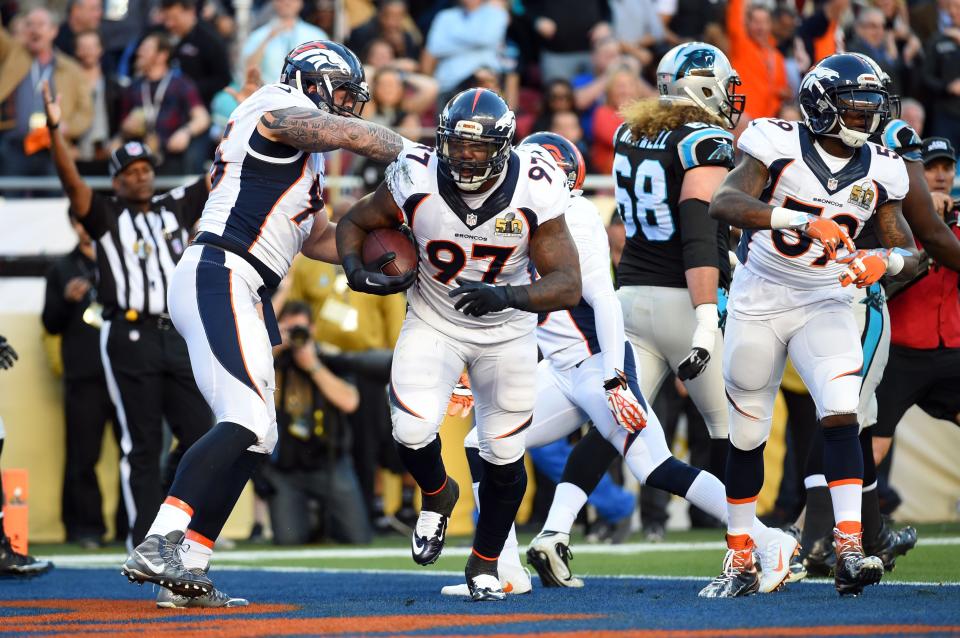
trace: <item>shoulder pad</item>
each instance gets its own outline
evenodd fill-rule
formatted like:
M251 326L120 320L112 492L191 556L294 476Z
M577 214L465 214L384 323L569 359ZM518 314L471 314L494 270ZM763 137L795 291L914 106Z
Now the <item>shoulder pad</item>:
M395 161L388 166L385 172L384 179L389 189L397 201L401 203L413 192L420 192L426 189L429 175L428 171L431 164L433 149L423 146L415 146L404 149Z
M890 121L879 135L880 139L875 141L889 149L896 151L904 159L912 161L921 161L920 153L922 144L921 139L915 130L904 121L899 119L895 119Z
M689 170L698 166L722 166L733 169L734 161L733 134L721 128L702 123L689 123L676 132L676 142L677 154L684 170Z
M769 166L776 159L795 155L798 150L797 139L798 123L770 118L760 118L752 121L740 136L737 142L738 148L760 161Z

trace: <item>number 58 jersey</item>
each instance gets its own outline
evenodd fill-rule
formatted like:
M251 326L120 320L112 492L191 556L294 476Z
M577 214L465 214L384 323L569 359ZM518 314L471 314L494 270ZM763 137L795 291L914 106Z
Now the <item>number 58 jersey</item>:
M424 145L405 150L386 171L386 183L402 213L403 221L412 229L418 251L418 279L407 293L410 310L436 329L453 338L474 343L498 343L531 333L536 327L537 315L511 308L479 317L468 316L454 308L456 300L447 294L459 286L456 278L498 285L529 285L533 268L530 258L530 243L539 225L563 215L570 197L565 184L566 179L549 154L536 147L525 146L513 150L495 187L482 194L464 193L440 173L435 151Z
M772 205L829 218L844 226L854 241L878 208L888 202L903 199L908 189L908 177L903 161L894 151L870 142L855 150L851 158L838 158L828 155L817 146L810 131L801 123L765 118L753 121L738 139L738 148L767 166L770 177L759 199ZM737 251L739 260L747 271L767 281L801 291L831 291L834 296L843 294L838 278L847 266L826 258L822 245L795 230L744 230Z

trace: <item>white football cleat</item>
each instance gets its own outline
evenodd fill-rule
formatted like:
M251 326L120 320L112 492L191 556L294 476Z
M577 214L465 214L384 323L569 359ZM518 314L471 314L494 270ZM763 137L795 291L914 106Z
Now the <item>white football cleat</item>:
M758 541L756 551L760 558L760 565L761 569L759 593L770 593L780 588L789 577L791 560L799 550L799 543L792 535L775 528L769 528Z
M469 590L469 594L473 601L501 601L506 598L506 594L502 588L498 578L492 575L481 573L469 578L467 584Z
M544 587L564 587L579 588L584 586L583 580L573 576L569 566L569 561L573 556L569 546L570 539L569 534L547 531L543 531L533 539L527 552L528 563L536 569Z
M532 592L532 583L529 570L520 566L505 565L501 564L498 567L498 574L503 591L507 594L514 595L526 594ZM441 590L441 595L466 597L471 595L467 583L444 586Z

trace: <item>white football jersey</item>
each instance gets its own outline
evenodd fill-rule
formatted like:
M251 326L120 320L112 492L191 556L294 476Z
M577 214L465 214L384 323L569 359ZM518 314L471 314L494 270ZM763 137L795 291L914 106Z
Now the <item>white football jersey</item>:
M769 181L760 199L772 205L831 218L846 229L854 240L880 205L892 200L902 200L907 192L908 178L903 161L896 153L869 141L848 159L825 157L815 145L812 134L800 123L764 118L753 121L738 139L738 148L763 163L769 171ZM847 266L826 259L822 245L793 230L751 230L743 231L737 255L745 270L771 283L800 291L841 291L839 277Z
M588 287L607 288L613 294L608 237L595 205L584 197L576 196L571 198L565 213L565 220L578 250L583 290L581 299L578 305L568 310L562 310L540 315L537 330L537 343L545 359L549 359L554 368L564 370L601 351L597 333L597 324L593 309L583 298L591 296Z
M500 285L528 285L531 281L530 240L539 225L563 215L570 196L565 184L566 177L546 151L529 147L514 149L495 188L479 196L459 191L451 181L440 179L438 162L434 149L424 146L407 148L386 171L386 182L416 240L419 260L417 282L408 291L409 308L419 317L447 335L475 343L495 343L515 338L534 330L537 319L535 314L510 308L480 317L469 316L453 308L456 301L448 293L458 287L457 278Z
M211 190L198 227L198 232L208 232L221 236L236 247L247 251L282 279L313 226L313 214L324 207L322 196L324 172L323 156L317 153L307 153L284 144L268 140L257 131L257 124L265 112L294 107L317 108L306 95L284 84L270 84L261 88L240 104L230 116L215 156L211 172Z

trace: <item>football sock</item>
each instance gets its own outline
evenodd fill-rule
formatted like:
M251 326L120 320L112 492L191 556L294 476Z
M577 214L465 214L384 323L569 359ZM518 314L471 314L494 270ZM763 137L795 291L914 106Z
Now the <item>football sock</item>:
M548 515L542 530L570 534L573 525L580 511L588 500L588 495L578 486L568 482L563 482L557 485Z
M594 491L609 468L612 462L620 457L620 451L606 440L595 427L591 427L587 433L573 448L566 462L560 483L568 483L578 486L582 492L588 495Z
M756 502L764 481L763 453L765 442L752 450L741 450L730 444L727 463L725 487L728 516L728 537L749 535L753 527L756 510Z
M265 460L268 455L245 450L236 461L222 476L219 480L210 486L210 492L205 501L204 507L196 512L190 523L189 529L198 535L215 541L219 536L246 485L261 462Z
M879 507L879 500L877 492L877 477L873 454L873 440L872 427L867 427L859 435L864 468L863 477L863 485L861 497L861 515L863 534L863 541L865 545L872 545L878 540L883 527L883 522Z
M213 552L215 541L188 528L185 538L181 545L181 556L184 566L188 569L199 568L207 571Z
M484 460L484 475L480 482L478 493L480 508L473 547L473 553L486 560L497 559L501 553L525 492L527 481L526 472L522 458L504 465L496 465Z
M508 535L499 558L499 564L504 564L518 567L522 569L522 565L519 553L519 549L518 540L516 534L515 524L511 524ZM479 481L472 484L475 505L479 508L480 499L479 496Z
M712 475L718 479L725 476L727 459L729 451L730 445L728 438L710 439L710 451L709 470Z
M641 483L685 498L702 470L693 467L671 456L665 460L648 474L644 481L642 471L642 460L637 458L628 450L626 461L628 466Z
M850 522L861 523L861 498L864 464L859 440L857 422L847 424L823 428L824 450L823 460L824 470L833 506L834 518L839 528L841 523Z
M193 508L188 504L172 496L167 496L147 533L146 537L157 534L164 536L170 532L175 530L186 531L194 512Z
M803 528L800 541L801 547L801 554L805 555L811 551L815 542L830 533L834 525L831 494L822 475L805 478L806 494L806 504Z
M397 448L399 455L405 467L417 483L425 498L440 492L446 483L447 475L441 454L441 443L439 435L427 445L418 449L412 449L397 442Z

